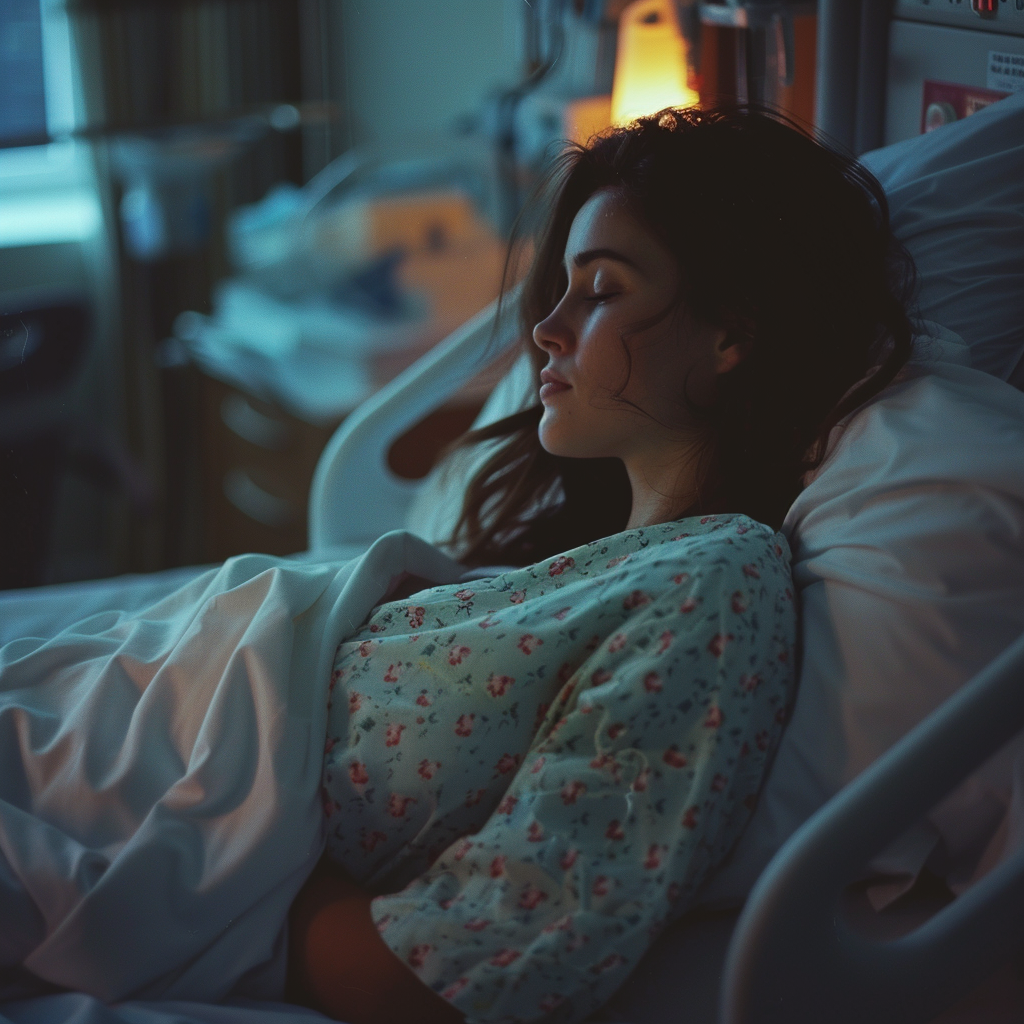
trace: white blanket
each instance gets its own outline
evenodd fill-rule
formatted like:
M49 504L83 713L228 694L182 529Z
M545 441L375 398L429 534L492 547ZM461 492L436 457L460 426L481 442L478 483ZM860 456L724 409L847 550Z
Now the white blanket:
M409 533L386 534L354 562L311 564L257 555L241 556L203 574L141 613L96 613L48 639L24 637L0 647L0 980L20 963L39 979L111 1002L127 999L215 1001L229 997L280 998L283 991L287 910L323 848L319 790L330 666L337 646L406 573L441 583L458 579L463 567ZM16 1019L14 1003L0 1009Z

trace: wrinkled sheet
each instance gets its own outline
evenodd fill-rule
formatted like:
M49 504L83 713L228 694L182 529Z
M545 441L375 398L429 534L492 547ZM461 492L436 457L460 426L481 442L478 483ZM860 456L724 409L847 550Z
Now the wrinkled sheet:
M229 998L280 999L283 992L287 910L323 848L319 785L326 724L326 694L335 648L405 574L448 583L462 573L460 565L409 533L382 536L361 558L345 562L305 563L259 555L242 555L203 573L141 612L100 611L48 638L25 636L0 646L0 1020L158 1021L144 1001L173 1000L208 1005ZM13 976L19 964L43 981L85 994L23 999ZM164 1004L168 1021L241 1021L224 1006L179 1012ZM281 1024L309 1013L278 1007ZM127 1001L132 1005L108 1011L101 1004Z

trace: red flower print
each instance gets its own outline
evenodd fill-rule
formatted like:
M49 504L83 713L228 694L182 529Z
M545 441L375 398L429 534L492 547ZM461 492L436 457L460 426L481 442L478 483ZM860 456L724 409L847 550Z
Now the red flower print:
M474 932L479 932L485 929L489 923L485 918L473 918L464 923L464 929Z
M393 683L397 682L399 676L403 670L404 666L400 663L396 664L390 664L384 676L384 682L389 683Z
M569 680L575 671L575 667L570 663L566 662L561 665L558 672L558 680L560 683L564 683Z
M428 944L418 944L413 946L408 955L407 960L408 964L415 969L423 966L427 957L432 947Z
M420 725L424 724L425 720L422 716L417 716L416 720L416 724Z
M527 885L520 895L518 903L520 907L530 910L535 909L540 903L548 898L548 894L531 883Z
M688 614L694 611L697 607L699 603L699 600L692 597L687 597L679 608L680 612L684 614Z
M520 604L525 600L526 594L526 590L518 590L512 592L509 599L512 604Z
M680 768L685 767L688 763L687 758L674 746L665 751L662 759L664 763L674 768Z
M530 773L535 774L539 773L542 769L545 763L545 758L542 756L538 757L531 768Z
M631 786L634 791L642 792L646 791L651 770L646 767L639 771Z
M504 797L497 807L497 812L501 814L511 814L518 802L518 798L516 796L509 794Z
M731 608L734 613L740 614L746 611L748 606L744 595L742 591L736 591L732 594L731 601Z
M424 691L417 696L415 703L420 706L425 707L431 706L431 702Z
M386 842L388 837L385 833L378 831L374 831L361 840L360 844L363 849L368 852L372 852L374 848L382 842Z
M591 675L591 681L594 686L600 686L612 678L612 673L604 668L598 669Z
M571 607L567 606L554 613L553 617L559 621L564 621L565 618L571 610Z
M606 568L613 568L623 563L630 557L627 553L613 558L607 563Z
M644 679L644 687L647 692L654 693L661 692L663 688L663 684L659 675L655 672L649 672Z
M393 919L392 915L386 915L376 922L376 928L379 934L383 934Z
M745 576L756 579L761 579L759 571L753 563L742 566L742 570Z
M618 722L608 727L607 732L608 737L613 740L617 738L623 731L624 733L626 727L624 723Z
M571 915L567 915L554 921L550 922L542 928L542 932L546 934L551 934L557 931L571 931L573 921Z
M454 730L457 736L467 737L472 733L475 714L462 714L457 721Z
M463 645L452 646L449 652L448 660L450 665L460 665L464 658L471 653L471 649Z
M396 723L392 723L387 725L385 732L385 745L389 747L399 745L402 733L406 727L404 724Z
M490 628L499 624L499 620L492 618L492 614L488 613L486 617L478 623L479 628L484 629Z
M742 535L749 531L749 527L742 523L738 523L736 527L736 534Z
M567 783L561 790L561 799L565 805L574 804L580 796L586 792L586 785L580 781L575 780Z
M369 628L372 633L382 632L385 627L377 623L372 623Z
M564 1003L566 999L562 996L557 994L552 993L544 996L538 1003L538 1008L544 1013L549 1013Z
M328 736L325 743L325 755L330 753L330 752L337 744L339 742L337 738Z
M661 865L662 855L662 848L657 844L652 844L649 848L645 859L643 863L644 868L648 870L653 870L657 868Z
M570 848L562 855L559 861L559 865L563 870L567 871L573 867L579 856L579 851L575 848Z
M591 967L591 973L600 974L616 968L626 963L625 958L616 952L607 956L597 964Z
M760 752L764 752L768 749L769 743L769 734L765 729L757 733L755 737L755 744Z
M665 630L660 637L657 652L659 655L664 653L669 647L674 639L674 635L671 630Z
M322 788L321 792L322 808L325 816L329 818L338 810L340 810L340 805L331 798L326 788Z
M442 998L449 1000L454 999L469 983L468 978L460 977L442 992Z
M371 640L361 641L358 647L358 650L361 657L367 657L379 646L380 642Z
M412 803L417 802L415 798L401 796L397 794L391 794L388 805L388 813L395 818L405 816L408 806Z
M612 820L607 827L605 834L606 838L614 840L620 840L625 838L626 833L618 820Z
M607 649L609 653L616 653L625 647L627 642L627 638L625 634L621 633L616 633L611 639L608 645Z
M610 890L610 884L609 880L606 876L600 875L594 880L592 887L592 894L596 896L602 896L607 894Z
M425 612L425 608L418 606L409 606L405 612L411 628L418 628L423 624Z
M712 780L710 788L714 792L722 792L726 787L728 780L726 776L720 773L716 773Z
M495 966L504 967L508 966L521 956L520 952L516 950L508 948L504 948L490 958L489 963Z
M517 645L519 649L528 655L532 654L534 650L543 644L543 640L531 634L525 634L518 640Z
M708 709L703 725L706 728L716 728L720 727L724 720L724 715L721 710L717 705L711 705Z
M588 652L593 652L600 645L602 638L600 635L594 635L588 642L584 649Z
M506 857L502 855L494 857L489 867L489 874L491 878L497 878L503 875L506 861Z
M560 556L553 561L549 567L549 575L553 577L562 574L569 569L574 568L575 563L573 558L565 556Z
M680 585L686 582L690 579L690 574L686 572L676 574L672 578L672 582L676 585Z
M703 526L709 522L714 522L718 521L718 517L715 515L708 516L702 517L700 521Z
M465 604L471 601L475 595L474 591L467 589L462 589L454 594L455 598L460 602Z
M513 755L509 753L504 753L495 766L495 770L500 774L507 774L513 771L518 767L521 755Z
M469 852L473 846L473 842L467 838L463 838L458 843L453 853L454 859L457 861L461 861Z
M505 694L509 687L513 685L515 681L513 676L491 674L485 687L492 697L499 698Z
M351 782L355 785L362 785L369 782L369 775L364 763L357 761L353 761L349 767L349 774Z
M329 692L333 692L338 682L340 681L344 674L344 670L340 669L335 669L332 674L329 686Z
M761 677L757 674L744 674L740 676L740 687L746 692L754 692L761 683Z
M642 607L651 602L651 597L641 590L633 590L623 601L623 610L631 610Z
M774 550L777 556L781 557L783 553L782 547L777 542L774 546Z
M475 791L467 791L465 806L470 807L479 804L487 792L486 788L482 788Z
M691 536L691 533L685 532L674 536L669 540L676 541L687 538Z
M589 762L590 767L597 769L603 768L609 765L613 765L616 763L613 755L607 752L599 754Z
M438 770L442 767L442 763L438 761L431 761L427 759L423 759L419 764L418 769L418 774L426 780L432 779Z
M539 822L533 820L528 829L528 841L535 842L543 841L545 839L543 828Z
M735 638L732 634L726 634L718 633L709 641L707 649L712 656L717 658L721 656L727 644Z
M350 715L358 712L362 705L362 695L355 691L350 691L348 698L348 706Z
M695 805L688 808L684 814L682 820L682 825L686 828L691 829L695 829L698 823L697 818L700 809Z

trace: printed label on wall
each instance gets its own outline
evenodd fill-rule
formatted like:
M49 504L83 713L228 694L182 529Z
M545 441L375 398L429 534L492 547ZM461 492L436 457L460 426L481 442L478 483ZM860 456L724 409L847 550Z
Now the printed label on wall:
M1008 95L1009 91L984 88L940 81L924 80L923 85L921 122L921 132L926 133L963 118Z
M1008 93L1024 91L1024 55L997 51L988 51L987 78L986 83L989 89L1002 91Z

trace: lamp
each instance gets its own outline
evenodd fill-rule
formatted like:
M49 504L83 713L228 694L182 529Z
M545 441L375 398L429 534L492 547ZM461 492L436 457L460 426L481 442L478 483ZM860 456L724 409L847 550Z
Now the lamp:
M687 43L683 37L672 0L635 0L623 12L620 19L611 105L611 123L621 125L669 106L678 107L692 106L699 102L698 92L690 86Z

